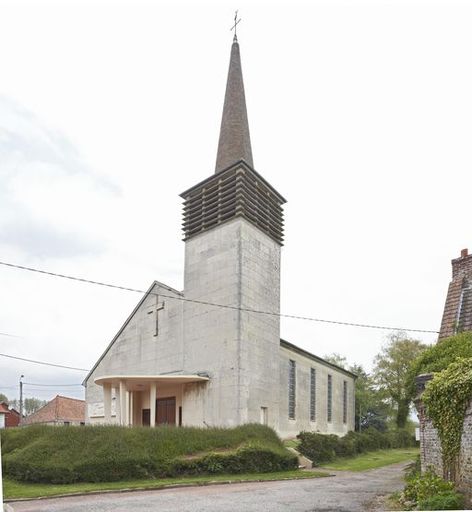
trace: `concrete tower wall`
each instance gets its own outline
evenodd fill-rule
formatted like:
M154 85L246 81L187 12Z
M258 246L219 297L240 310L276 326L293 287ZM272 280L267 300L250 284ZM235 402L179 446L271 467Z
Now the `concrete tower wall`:
M278 423L278 399L276 391L278 386L279 320L278 316L271 316L186 302L184 308L184 372L207 371L212 380L205 386L187 386L184 405L186 424L202 424L231 426L261 419L261 407L267 408L269 424L276 428ZM279 312L280 292L280 245L244 219L237 217L230 221L205 232L186 241L184 286L186 298L231 306Z

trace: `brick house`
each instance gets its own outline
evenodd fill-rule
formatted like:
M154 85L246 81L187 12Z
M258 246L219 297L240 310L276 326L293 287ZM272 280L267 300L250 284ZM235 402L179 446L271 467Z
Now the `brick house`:
M0 428L6 428L15 427L19 425L20 419L20 413L11 407L11 410L6 402L0 402Z

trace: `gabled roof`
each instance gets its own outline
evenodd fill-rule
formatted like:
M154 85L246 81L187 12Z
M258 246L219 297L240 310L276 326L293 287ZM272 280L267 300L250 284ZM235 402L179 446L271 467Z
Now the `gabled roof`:
M328 361L305 350L285 340L280 339L280 346L313 360L314 361L324 365L349 376L355 379L357 378L357 375L339 366Z
M81 385L85 386L89 378L108 352L136 313L149 295L151 294L153 288L157 285L161 287L165 288L171 292L181 296L183 296L183 293L156 280L151 284L151 285L143 296L137 304L133 310L112 340L106 348L95 364L89 372L83 381Z
M10 413L9 407L7 406L9 405L4 402L1 402L0 405L0 413L2 413L6 414Z
M23 424L48 423L59 421L81 422L85 422L85 402L86 401L57 395L56 397L34 413L23 419Z

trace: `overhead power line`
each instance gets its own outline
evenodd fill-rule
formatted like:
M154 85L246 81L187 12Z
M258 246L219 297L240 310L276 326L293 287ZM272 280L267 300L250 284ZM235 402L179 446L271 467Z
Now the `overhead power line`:
M64 387L75 387L82 386L82 384L51 384L35 383L31 383L23 382L23 385L33 386L48 387L57 387L55 388Z
M16 335L2 332L0 332L0 336L11 337L17 338L21 338L21 337Z
M87 372L90 370L81 368L74 367L58 364L53 363L34 360L6 354L0 353L0 356L12 359L24 361L36 364L48 366L61 368L66 369L80 371Z
M422 329L416 329L401 327L384 326L333 320L329 320L312 317L271 312L236 306L227 305L177 296L173 296L160 293L158 294L151 292L150 293L159 297L215 307L265 315L330 324L384 330L413 332L430 333L438 334L439 331ZM38 273L51 276L115 289L142 294L148 293L148 291L108 283L91 280L68 275L51 272L24 266L0 261L0 265L22 270Z

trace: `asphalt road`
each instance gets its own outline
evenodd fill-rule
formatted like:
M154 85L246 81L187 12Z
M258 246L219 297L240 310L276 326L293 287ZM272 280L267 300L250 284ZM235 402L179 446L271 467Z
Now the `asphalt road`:
M212 512L243 511L314 511L318 512L378 510L379 496L387 495L403 487L403 469L406 464L402 463L360 473L338 472L336 476L316 479L220 485L122 493L110 493L75 497L59 498L9 503L12 512L129 512L137 511L146 512L150 511L195 512L199 511Z

